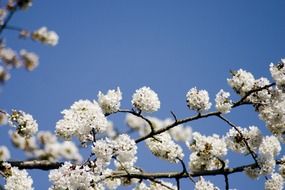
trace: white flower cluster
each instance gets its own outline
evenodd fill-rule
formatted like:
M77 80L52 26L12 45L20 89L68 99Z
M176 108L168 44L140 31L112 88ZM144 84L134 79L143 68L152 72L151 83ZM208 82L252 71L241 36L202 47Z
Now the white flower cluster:
M15 126L17 129L18 134L24 137L30 137L35 134L38 130L38 125L36 121L36 120L33 119L32 115L31 115L19 110L13 110L11 115L9 117L9 123L11 126Z
M88 100L80 100L71 105L70 109L62 111L63 116L64 115L63 119L59 120L56 125L56 134L68 140L73 136L78 137L81 142L85 142L93 138L89 135L93 129L97 133L101 133L106 131L107 124L107 120L103 113L101 108L96 101L92 102Z
M270 70L272 77L276 82L277 86L284 91L285 87L285 69L284 65L285 63L285 59L281 59L281 62L279 64L275 65L272 62L270 65Z
M281 146L278 140L275 136L267 136L263 138L258 150L258 159L257 157L258 163L260 168L247 168L245 169L245 173L250 177L254 179L257 178L262 175L266 175L271 174L274 170L276 165L275 158L280 152L281 150Z
M4 69L4 67L0 65L0 83L4 83L5 82L11 78L11 76L8 71Z
M8 161L6 160L10 159L10 153L9 149L5 146L0 146L0 161Z
M118 168L119 166L123 166L125 168L132 168L137 159L136 155L137 151L137 147L135 141L132 139L126 134L121 134L123 135L119 135L113 142L113 144L114 154L119 162L120 163L117 163Z
M17 68L20 67L21 64L17 56L17 54L13 49L9 48L0 48L0 58L5 65L9 67Z
M126 134L122 134L117 137L113 140L107 139L109 138L97 140L94 144L92 148L92 152L96 155L96 163L97 169L102 172L104 168L110 164L111 158L116 157L115 164L118 168L132 169L137 159L136 155L137 151L137 147L135 141L132 139Z
M49 188L49 190L70 189L70 190L81 189L89 190L98 189L104 189L102 184L100 183L94 183L98 180L98 176L96 176L90 167L86 165L82 166L75 166L68 162L65 162L63 166L58 169L54 170L51 170L49 175L49 179L52 183L52 187Z
M262 135L258 127L254 126L249 126L248 130L247 128L245 128L237 127L238 131L232 127L226 135L225 139L228 148L236 152L238 152L244 154L248 154L249 152L248 148L246 145L244 140L246 140L247 144L249 145L250 149L254 151L258 149L262 141Z
M217 169L221 168L223 164L220 160L227 154L227 148L225 140L217 135L209 136L204 136L197 132L193 132L193 139L192 143L188 144L188 145L192 152L190 156L189 166L192 171L199 171Z
M212 104L209 101L209 96L207 91L205 90L199 90L195 87L189 90L186 95L187 106L191 109L195 110L199 112L201 112L209 110Z
M214 186L214 184L209 181L206 180L202 177L200 177L199 181L195 183L195 190L219 190L219 188Z
M251 73L246 71L242 69L237 70L239 71L233 71L232 73L232 77L233 78L227 79L228 83L236 92L242 96L244 96L248 91L252 90L255 81L254 77Z
M105 167L110 164L111 159L113 155L113 144L111 140L107 138L105 139L100 139L95 142L92 148L92 154L93 152L96 156L98 164L99 162L102 164L100 164L103 168L100 168L103 169Z
M281 163L279 165L279 173L285 180L285 154L281 159Z
M261 106L258 108L260 118L265 121L267 127L273 134L277 136L282 140L284 141L283 136L285 129L284 123L285 121L285 96L280 90L276 89L273 93L273 97L271 98L269 103Z
M272 92L272 88L269 88L267 89L260 90L251 94L251 95L246 99L250 101L249 102L253 103L257 110L261 106L266 105L270 102L269 100L271 99L272 95L271 90ZM258 89L265 87L265 86L270 84L270 81L266 78L262 77L256 80L255 81L253 88L253 90Z
M108 190L114 190L118 188L122 183L120 178L108 178L104 180L104 186L107 187ZM107 170L104 170L103 175L106 176L110 176L112 174L113 170L109 169L105 169Z
M10 138L12 142L15 147L25 151L26 153L30 153L37 149L36 139L35 136L28 137L24 137L20 135L15 131L10 130L9 132Z
M12 68L19 68L23 66L29 71L33 71L39 64L39 60L38 56L34 53L33 52L29 52L23 49L18 53L12 49L10 48L4 47L4 45L0 43L0 57L1 61L5 66L4 68L1 64L0 69L0 82L4 83L6 81L10 79L10 77L9 70Z
M54 46L57 45L59 38L59 37L56 32L52 31L48 31L47 27L42 27L38 29L32 33L32 39L48 45Z
M183 159L184 155L183 153L183 149L171 139L171 136L167 133L161 133L163 134L155 135L154 138L150 138L146 140L146 144L153 154L159 158L167 160L171 162L177 162L182 159Z
M4 112L1 112L0 110L0 126L3 125L4 125L8 124L8 120L9 114Z
M39 58L35 53L26 51L27 50L22 49L20 52L20 55L22 59L22 62L26 69L30 71L34 70L39 64Z
M98 102L100 106L105 114L110 114L118 111L120 107L120 102L122 98L122 94L119 88L118 86L117 90L109 90L105 96L101 91L99 91L98 96Z
M279 140L274 136L267 136L263 138L259 148L259 154L260 154L265 157L268 157L274 159L274 157L278 155L279 154L281 150L281 146Z
M8 172L6 179L6 183L4 187L7 190L33 190L34 188L32 187L33 181L31 177L28 174L26 170L20 170L16 167L11 167L11 165L6 163L4 165L6 169L7 174Z
M141 88L136 90L132 97L132 105L136 108L141 111L148 112L152 112L157 111L160 107L160 102L158 96L150 87L145 87L145 86Z
M139 130L145 126L146 124L145 120L144 120L141 118L129 113L127 113L125 117L125 121L128 126L129 127L134 130Z
M15 147L25 151L29 157L36 158L40 160L44 160L55 161L63 159L66 160L79 161L83 160L76 145L71 141L69 141L59 142L56 136L50 132L48 131L40 131L37 135L37 137L33 136L28 138L20 136L17 132L14 132L10 131L10 137L12 142Z
M231 109L233 104L232 105L232 101L228 98L230 97L230 93L229 92L225 92L225 91L221 89L216 95L215 101L216 103L216 108L219 112L224 113L229 113Z
M180 125L176 126L172 128L168 131L171 136L175 141L179 141L184 142L193 140L192 139L192 128L188 126L187 126Z
M279 174L278 173L274 173L271 175L271 179L267 180L265 183L265 190L282 190L284 186L284 181L283 177Z

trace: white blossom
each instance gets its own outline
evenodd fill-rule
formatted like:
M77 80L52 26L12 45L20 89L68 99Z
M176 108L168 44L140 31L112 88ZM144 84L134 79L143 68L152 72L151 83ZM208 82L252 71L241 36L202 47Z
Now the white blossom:
M85 165L86 166L74 166L70 163L65 161L64 165L59 168L60 169L51 170L49 175L49 179L53 185L48 189L51 190L68 189L72 190L81 189L88 190L99 189L103 189L102 184L97 183L93 183L96 187L93 188L91 183L96 180L96 177L89 166Z
M60 153L62 157L68 160L75 160L80 162L81 160L82 162L82 156L81 156L77 147L72 141L64 141L60 146Z
M22 59L23 63L23 64L27 70L31 71L35 69L39 64L39 58L35 53L26 51L27 50L22 49L20 52L20 55Z
M187 126L179 125L174 127L169 130L169 133L174 140L176 141L180 141L184 142L187 141L191 141L192 139L192 130L190 126Z
M259 155L259 158L258 156L257 160L259 167L248 167L244 169L244 171L246 174L248 176L253 179L255 179L261 176L262 175L267 175L272 173L273 172L276 165L274 158L270 157L262 156L264 155Z
M272 62L270 65L270 69L269 69L271 73L272 78L276 81L276 83L279 88L284 90L285 84L285 69L284 65L285 63L285 59L281 59L281 62L279 64L275 65Z
M100 159L106 163L106 165L108 165L113 155L113 146L112 141L107 138L105 140L101 139L96 141L93 146L92 149L92 153L94 153L95 154L97 159Z
M99 91L98 96L98 102L100 106L105 114L110 114L118 111L120 107L120 102L122 98L122 94L119 87L118 86L117 90L109 90L105 96L101 91Z
M145 121L141 118L129 113L127 113L125 117L125 121L126 123L131 129L138 130L141 128L145 125Z
M262 143L260 144L259 151L260 154L267 157L271 157L273 158L279 154L281 150L281 146L279 140L274 136L267 136L262 139Z
M283 178L280 174L276 173L274 173L271 175L271 179L267 180L266 179L265 186L265 190L282 190L284 186L284 182Z
M0 146L0 161L8 161L6 160L10 159L10 153L9 149L5 146Z
M269 103L272 96L272 87L261 90L258 90L258 91L251 94L247 99L248 100L254 104L254 105L257 109L261 106L267 105ZM262 77L258 79L256 79L254 84L253 89L257 89L264 88L265 86L270 84L270 81L266 78Z
M226 155L227 153L227 146L225 140L225 139L219 137L218 135L214 134L211 136L204 136L197 132L194 132L193 135L193 140L191 144L189 144L189 148L194 152L198 152L201 157L209 157L214 156L220 158Z
M228 83L236 92L242 96L244 96L248 91L252 90L255 81L254 77L251 73L246 71L242 69L237 70L239 71L233 71L232 76L232 77L233 78L227 79Z
M104 184L108 189L109 190L114 190L118 188L121 184L121 179L119 178L108 178L104 180ZM106 169L103 174L104 176L108 176L112 174L113 170L109 169Z
M9 130L11 131L9 131L10 138L14 146L20 149L30 153L31 152L38 148L36 142L36 138L34 136L30 137L24 137L18 134L18 132Z
M11 76L5 68L4 70L4 67L0 65L0 83L3 83L11 78Z
M53 144L57 142L57 137L49 131L39 131L37 134L37 138L41 144L45 145L46 144Z
M80 100L71 105L70 109L62 111L63 116L64 115L63 119L59 120L56 125L56 134L66 139L70 139L73 135L78 137L81 142L85 142L90 138L89 136L93 128L96 133L101 133L106 131L107 124L107 120L97 102L92 102L88 100Z
M136 144L134 140L130 138L130 136L126 134L121 134L112 142L113 146L114 154L119 162L118 165L118 166L122 165L126 168L132 168L137 159L136 152L137 154L137 148Z
M238 132L235 128L231 128L228 133L227 133L225 138L228 148L229 148L234 151L244 154L248 154L249 152L248 148L245 143L245 139L248 145L249 145L250 149L254 151L258 149L262 141L262 135L258 127L254 126L249 126L248 130L247 128L236 127L240 131Z
M145 87L145 86L141 88L136 90L132 97L132 105L139 110L146 112L152 112L157 111L160 107L160 102L158 96L150 87Z
M216 108L219 112L224 113L229 113L231 109L233 104L231 100L228 98L230 97L230 93L228 92L226 92L221 89L216 95L215 101L216 103Z
M201 112L209 110L212 104L209 101L209 96L207 91L205 90L199 90L195 87L189 90L186 95L187 106L191 109L195 110L199 112Z
M195 171L200 172L198 171L212 170L219 169L225 165L226 167L228 163L228 160L226 160L220 161L222 160L216 157L212 156L204 157L206 156L201 156L199 152L192 152L189 157L189 161L188 165L191 171Z
M209 181L206 180L202 177L200 177L199 181L195 183L195 190L219 190L219 188L214 186L214 184Z
M48 31L47 27L42 27L38 29L32 33L32 39L48 45L54 46L57 45L59 38L59 37L56 32L52 31Z
M271 93L271 98L266 102L268 103L263 104L258 107L259 115L260 118L265 121L267 128L276 136L281 140L284 142L285 125L284 126L285 120L285 95L282 91L281 89L275 88L275 89L270 91Z
M24 137L30 137L35 134L38 130L38 125L36 121L36 120L33 119L32 115L26 113L22 111L13 110L13 111L9 118L10 125L17 127L17 130L18 134Z
M14 67L17 68L21 66L21 64L17 56L17 54L13 49L9 48L0 48L0 58L3 62L5 64L10 67Z
M8 116L10 116L6 113L0 111L0 126L3 125L9 124L8 123ZM1 76L1 72L0 70L0 74ZM1 71L1 66L0 69Z
M12 167L8 165L10 164L6 164L5 167L10 167L10 174L6 179L6 183L4 187L7 190L33 190L34 188L32 187L33 181L31 177L28 174L26 170L20 170L16 167Z
M178 159L183 159L184 156L182 148L172 140L170 135L167 133L161 133L163 134L155 135L154 138L150 138L146 140L146 144L153 154L159 158L167 160L171 162L177 162L180 160Z
M138 184L137 185L134 189L133 187L133 190L150 190L148 186L143 182L142 182Z

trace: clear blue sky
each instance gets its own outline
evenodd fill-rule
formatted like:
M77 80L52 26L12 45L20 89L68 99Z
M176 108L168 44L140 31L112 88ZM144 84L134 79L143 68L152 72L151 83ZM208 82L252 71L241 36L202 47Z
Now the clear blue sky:
M31 29L36 29L42 26L46 26L59 34L60 38L58 46L53 48L41 45L31 41L17 39L17 33L10 31L3 32L7 39L7 45L18 50L22 48L37 52L40 56L40 67L31 73L21 70L13 72L11 80L4 87L0 95L0 107L8 110L14 108L23 110L32 114L38 121L41 130L54 130L56 121L61 117L60 112L79 99L95 99L99 90L105 91L119 86L123 93L122 107L130 108L130 101L132 94L136 89L145 85L149 86L158 93L161 101L161 110L153 115L163 118L170 117L170 109L180 118L193 115L186 107L185 95L188 90L195 86L209 91L213 104L215 95L221 88L233 93L228 86L226 80L229 75L229 70L243 68L253 73L257 77L265 76L270 77L268 69L270 62L277 62L285 56L285 10L285 1L279 0L269 1L265 0L239 1L219 0L215 1L207 0L196 1L190 0L112 0L66 1L51 0L47 1L34 1L33 7L28 11L16 14L12 19L11 24ZM229 115L233 122L244 127L255 124L259 126L266 133L266 129L252 109L242 108ZM199 122L190 123L193 129L206 134L216 133L221 134L228 130L228 126L214 119L210 119ZM154 171L151 165L155 161L159 171L166 171L170 168L178 168L169 163L155 159L147 150L141 149L139 153L138 165ZM264 178L259 181L251 181L242 175L230 175L230 188L247 189L249 181L257 189L263 189ZM33 176L40 176L40 180L34 179L35 189L47 189L48 185L46 172L33 172ZM1 144L9 144L7 138L7 130L1 128ZM224 189L223 177L209 178ZM229 163L234 167L241 162L243 156L234 155L236 159ZM182 189L188 189L193 187L191 183L184 180ZM111 118L118 122L119 127L123 126L122 116ZM11 152L15 159L21 158L19 152ZM188 164L189 151L185 151L185 160Z

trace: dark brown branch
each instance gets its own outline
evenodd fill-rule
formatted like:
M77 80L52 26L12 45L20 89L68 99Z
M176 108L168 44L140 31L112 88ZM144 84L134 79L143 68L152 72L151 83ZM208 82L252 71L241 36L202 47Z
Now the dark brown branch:
M218 115L221 113L217 111L216 112L212 112L204 114L199 114L195 116L179 120L175 121L175 122L167 126L152 133L150 133L142 137L139 138L134 142L138 143L147 139L154 136L155 135L160 134L164 132L169 130L174 127L181 124L196 120L208 117Z
M61 162L54 162L46 161L35 160L31 161L9 161L5 162L11 164L11 166L16 167L18 167L20 169L35 169L46 170L57 169L63 165L65 163ZM0 161L0 170L3 170L3 163L6 163L2 161Z
M240 106L240 105L248 103L249 102L245 102L245 101L250 95L254 93L262 90L267 89L277 84L275 83L271 83L271 84L263 86L263 87L255 89L249 91L238 101L234 103L233 102L232 108L234 108Z
M225 179L225 189L228 190L229 190L229 182L228 175L226 174L224 175Z
M238 173L243 172L245 168L251 167L252 168L256 168L258 167L256 163L251 163L253 164L244 165L232 168L228 168L213 170L202 171L189 173L175 172L165 172L151 173L139 171L140 172L138 172L115 171L107 178L119 178L124 177L141 179L142 180L146 179L150 180L164 178L175 179L188 178L189 176L194 177L204 176L229 175L234 173ZM5 162L11 164L11 166L16 167L20 169L33 169L48 170L57 169L63 165L65 163L61 162L60 162L38 161L7 161ZM1 163L0 161L0 170L4 169L3 163L6 163L2 161ZM280 160L276 160L276 164L285 164Z
M125 113L129 113L134 115L146 121L150 127L151 129L151 133L154 133L155 132L154 127L152 123L148 118L144 117L141 113L141 111L139 112L134 111L136 110L131 110L121 109L123 110L119 110L118 112Z
M12 9L10 11L3 24L4 25L0 25L0 34L2 34L3 30L4 30L11 19L15 13L17 9L17 6Z

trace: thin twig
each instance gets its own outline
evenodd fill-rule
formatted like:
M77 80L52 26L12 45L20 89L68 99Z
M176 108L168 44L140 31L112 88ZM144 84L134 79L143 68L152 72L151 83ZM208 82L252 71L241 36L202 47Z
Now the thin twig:
M226 174L224 175L225 179L225 189L228 190L229 190L229 183L228 174Z
M17 6L15 7L10 11L5 20L3 24L4 25L0 25L0 34L2 34L3 30L4 30L11 19L15 13L17 9Z

